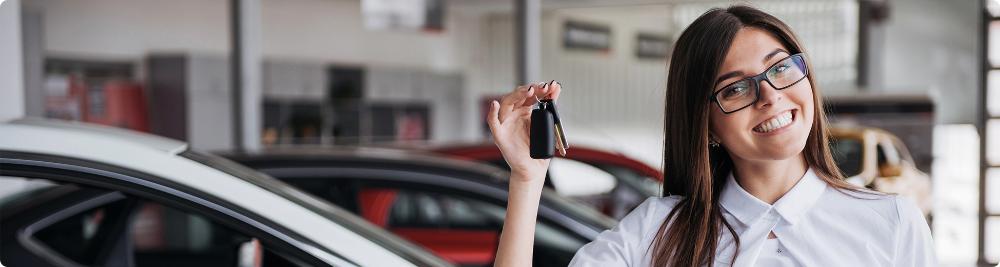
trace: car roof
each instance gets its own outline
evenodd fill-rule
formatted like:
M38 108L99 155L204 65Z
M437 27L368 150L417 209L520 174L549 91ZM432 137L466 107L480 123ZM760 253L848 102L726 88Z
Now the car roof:
M274 222L314 241L361 265L397 266L413 264L405 261L395 254L340 225L307 208L247 181L201 163L182 157L182 153L188 150L188 146L182 142L146 134L90 124L40 119L23 119L0 124L0 151L39 154L91 161L125 168L156 176L213 196L265 217ZM306 251L322 259L331 260L316 251Z
M628 168L641 174L652 177L661 182L664 176L661 171L637 159L628 156L622 153L591 147L584 145L575 145L565 158L576 161L587 162L597 162L607 164L612 164ZM492 159L502 159L502 155L496 145L488 142L480 143L463 143L465 144L454 143L446 145L430 147L425 148L438 153L445 154L455 157L477 160Z
M20 126L44 128L59 131L68 137L77 136L96 136L102 138L112 138L122 142L137 144L145 148L170 154L177 154L186 150L188 146L186 143L164 137L153 135L140 133L119 128L69 121L60 121L47 119L33 118L23 118L10 121L7 124L11 126Z
M362 164L384 168L419 168L429 172L446 171L451 173L461 172L473 175L470 176L463 175L458 177L488 183L506 186L510 172L489 164L449 158L444 155L422 151L377 147L348 147L330 146L321 148L289 147L263 150L255 152L223 152L215 153L233 160L257 168L272 165L282 165L276 167L283 167L284 163L274 163L274 161L294 161L300 164L327 162L338 162L345 165Z

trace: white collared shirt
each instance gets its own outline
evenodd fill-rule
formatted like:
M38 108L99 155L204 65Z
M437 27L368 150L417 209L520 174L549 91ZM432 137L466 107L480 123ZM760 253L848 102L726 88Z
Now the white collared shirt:
M915 204L894 195L878 195L837 191L819 178L810 169L791 190L772 205L765 203L745 191L730 174L720 200L723 210L723 216L732 226L738 235L741 243L735 262L731 262L735 251L734 240L728 230L723 230L719 237L715 266L771 266L769 262L779 261L794 266L935 266L936 262L929 228L924 217ZM569 266L648 266L651 262L651 243L667 215L680 200L679 196L649 198L619 222L617 226L600 234L595 240L578 250ZM768 233L774 231L777 243L766 243Z

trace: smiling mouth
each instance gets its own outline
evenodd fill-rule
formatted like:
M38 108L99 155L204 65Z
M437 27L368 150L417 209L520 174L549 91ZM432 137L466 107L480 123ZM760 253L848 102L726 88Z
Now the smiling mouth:
M767 133L782 129L794 122L794 110L788 110L765 121L753 128L753 131L759 133Z

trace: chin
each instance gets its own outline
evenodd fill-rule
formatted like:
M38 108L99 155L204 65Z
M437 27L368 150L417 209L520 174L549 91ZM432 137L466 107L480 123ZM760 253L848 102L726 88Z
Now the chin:
M804 146L800 147L786 147L782 149L778 149L769 151L762 151L761 155L763 159L770 160L785 160L799 156L803 152Z
M795 137L793 140L789 140L780 144L765 144L767 143L758 144L758 154L762 159L775 160L782 160L791 158L797 156L803 152L808 138L808 136L805 132L803 135Z

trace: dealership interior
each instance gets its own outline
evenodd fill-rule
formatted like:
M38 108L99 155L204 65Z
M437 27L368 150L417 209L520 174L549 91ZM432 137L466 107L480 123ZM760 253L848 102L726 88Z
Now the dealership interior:
M557 81L561 87L556 133L570 148L551 159L539 207L532 263L539 266L567 266L577 250L616 224L647 198L661 196L664 177L664 109L671 50L683 30L709 9L745 3L787 22L801 42L830 123L830 149L841 173L849 183L911 199L924 215L933 238L933 253L940 266L1000 266L1000 0L211 0L0 0L0 197L0 266L492 266L505 216L511 169L495 143L486 120L492 103L522 84Z

